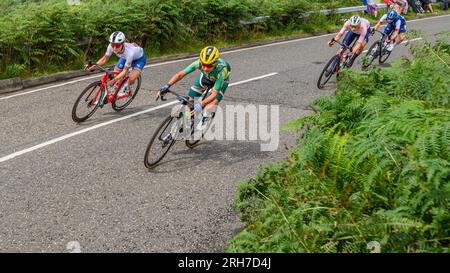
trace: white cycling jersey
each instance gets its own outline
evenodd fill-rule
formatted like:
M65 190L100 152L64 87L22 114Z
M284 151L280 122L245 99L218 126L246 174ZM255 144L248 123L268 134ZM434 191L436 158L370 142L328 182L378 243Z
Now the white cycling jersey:
M354 30L351 30L350 26L350 22L349 20L347 21L346 22L342 28L339 33L342 35L348 30L353 32L356 34L360 35L358 42L359 43L363 42L367 33L370 28L370 23L367 19L361 18L361 23L358 29Z
M124 49L123 53L115 53L116 57L122 58L126 60L125 65L125 66L129 67L133 61L139 59L144 56L144 51L142 47L137 46L136 44L124 42ZM105 54L109 58L114 52L112 47L110 43Z

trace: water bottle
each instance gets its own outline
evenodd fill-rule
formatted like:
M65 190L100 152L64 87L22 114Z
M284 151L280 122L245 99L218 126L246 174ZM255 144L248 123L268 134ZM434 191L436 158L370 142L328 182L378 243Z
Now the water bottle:
M189 109L187 109L186 111L185 109L184 116L184 121L185 127L189 130L190 130L192 121L191 118L191 113Z

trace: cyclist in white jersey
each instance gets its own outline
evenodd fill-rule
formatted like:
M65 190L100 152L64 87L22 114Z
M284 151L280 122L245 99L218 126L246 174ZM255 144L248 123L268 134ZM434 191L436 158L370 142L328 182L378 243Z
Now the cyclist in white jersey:
M364 48L367 44L371 32L370 23L368 20L358 17L360 16L355 15L350 18L344 25L340 31L332 40L327 43L330 47L344 35L345 31L348 31L343 40L343 43L349 47L357 37L358 39L349 56L352 59L347 63L348 67L351 67L356 58L363 52Z
M132 43L126 42L125 36L121 31L117 31L112 33L109 40L110 44L108 45L107 50L104 56L97 61L97 65L102 65L111 57L113 53L119 58L119 60L114 68L115 78L111 80L107 83L111 86L117 81L125 76L130 68L132 69L129 75L128 82L128 86L122 89L121 92L126 92L126 88L133 85L136 79L142 72L146 63L146 56L143 49L136 44ZM91 72L95 69L95 65L88 68ZM105 94L106 97L106 91Z

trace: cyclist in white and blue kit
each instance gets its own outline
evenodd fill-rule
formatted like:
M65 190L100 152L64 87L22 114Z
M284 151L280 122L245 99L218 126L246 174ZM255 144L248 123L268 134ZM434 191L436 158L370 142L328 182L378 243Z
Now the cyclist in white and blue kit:
M387 20L387 24L383 32L387 35L385 39L387 43L391 43L385 49L389 51L392 51L396 45L402 43L405 38L405 34L407 30L406 21L403 16L399 15L396 10L390 10L390 11L381 17L381 18L374 28L373 32L378 29L383 22ZM390 39L388 38L390 35Z
M113 53L119 58L119 60L114 68L115 77L111 80L107 83L111 86L113 86L115 82L119 80L125 76L130 68L132 69L129 75L127 88L122 88L117 96L123 96L129 87L133 85L138 76L141 74L146 64L146 56L143 48L134 43L127 42L124 33L117 31L110 35L109 41L110 43L104 56L95 63L101 66L111 57ZM95 69L95 65L88 68L91 72ZM105 91L105 97L107 95ZM120 94L121 91L124 94Z

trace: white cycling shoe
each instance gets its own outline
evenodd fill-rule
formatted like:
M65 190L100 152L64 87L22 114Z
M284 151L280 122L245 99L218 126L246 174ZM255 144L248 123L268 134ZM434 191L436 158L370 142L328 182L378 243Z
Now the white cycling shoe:
M386 48L387 51L392 52L395 46L393 44L389 44Z

